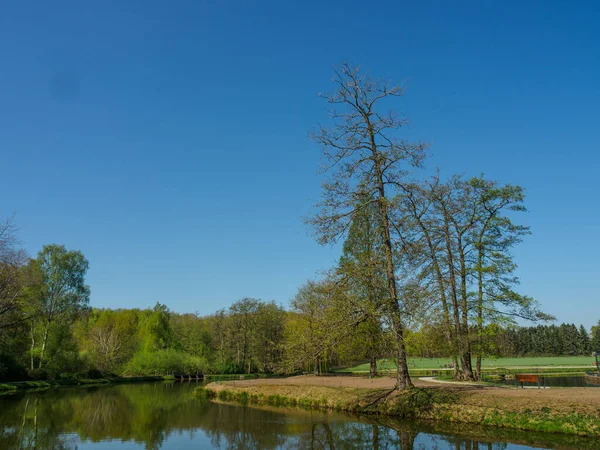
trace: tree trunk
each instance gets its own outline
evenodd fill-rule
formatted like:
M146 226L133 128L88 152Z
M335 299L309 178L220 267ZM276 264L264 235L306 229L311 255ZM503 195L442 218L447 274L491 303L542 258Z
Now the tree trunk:
M388 283L389 307L392 318L392 323L397 349L397 381L396 386L400 389L406 389L413 386L408 369L406 352L403 334L403 328L396 283L390 228L388 213L387 199L385 195L385 189L374 135L368 117L367 119L374 161L374 166L377 177L379 197L378 202L383 239L386 263L386 272Z
M399 309L396 304L397 311L394 312L392 318L393 326L395 330L395 334L397 347L397 379L396 386L400 389L404 390L405 389L412 388L413 386L409 373L407 363L407 359L405 345L403 335L403 327L399 315Z
M456 286L456 277L454 265L454 256L451 241L451 235L449 223L449 216L445 206L443 206L444 222L444 237L446 246L446 250L448 259L449 279L451 293L451 297L453 309L453 314L455 333L456 342L458 346L458 350L461 357L461 373L462 371L462 360L464 344L463 335L464 334L460 319L460 314L458 300L458 294ZM464 373L459 374L455 369L455 377L460 376L462 378ZM455 368L458 364L457 358L455 358Z
M426 227L419 217L418 219L419 223L424 233L429 248L438 285L439 293L441 299L444 325L446 338L451 348L454 348L454 338L451 325L444 283L444 278L436 255L435 248ZM456 363L454 366L455 371L454 378L457 379L458 369ZM455 363L457 362L455 358Z
M43 336L41 349L38 369L42 369L43 362L47 343L47 341L49 333L49 328L50 324L48 323L45 328Z
M458 358L455 354L452 358L453 362L453 377L455 380L459 380L461 377L461 375L459 371L459 365Z
M474 381L473 373L471 355L470 349L461 355L461 362L462 378L465 380Z
M460 277L461 285L460 289L461 295L461 304L462 310L461 319L461 323L463 343L463 352L461 356L461 362L463 379L470 381L474 381L472 361L469 324L468 323L468 303L467 280L467 270L463 244L462 237L462 233L457 230L458 240L458 245L460 269Z
M377 358L372 354L370 358L370 377L372 378L377 376Z
M483 245L482 247L483 231L479 237L478 262L477 266L478 284L478 294L477 317L477 339L478 345L476 367L476 378L481 381L482 376L481 373L481 369L483 349L483 256Z
M34 324L32 319L31 326L31 343L30 364L30 368L32 372L34 369L34 359L35 343Z

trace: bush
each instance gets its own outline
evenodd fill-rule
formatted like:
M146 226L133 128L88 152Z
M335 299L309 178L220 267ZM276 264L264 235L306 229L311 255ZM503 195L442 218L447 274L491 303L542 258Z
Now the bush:
M158 375L167 375L175 373L186 374L191 374L202 373L206 371L208 364L205 358L192 356L184 352L171 349L166 349L153 352L142 352L136 353L130 361L126 365L124 373L131 376Z
M78 379L78 375L73 373L61 373L58 377L59 380L64 381L75 381Z
M95 368L92 368L88 370L86 374L86 377L90 379L99 379L104 377L104 375L99 370ZM111 377L115 377L114 373Z
M27 371L23 364L17 361L13 356L4 354L0 354L0 382L13 381L19 381L27 379L28 377Z
M45 369L32 369L28 371L28 375L30 379L35 380L47 380L48 378L48 374Z
M238 374L239 372L238 368L236 364L232 362L225 363L216 363L210 367L210 372L214 374Z
M194 395L198 398L203 399L211 399L216 397L216 392L210 389L206 389L206 388L202 386L198 386L194 391Z

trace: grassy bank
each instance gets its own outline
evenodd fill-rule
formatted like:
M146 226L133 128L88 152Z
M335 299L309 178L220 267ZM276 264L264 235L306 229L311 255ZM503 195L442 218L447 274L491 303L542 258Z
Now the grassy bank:
M207 380L215 381L238 380L244 380L255 379L265 377L258 374L205 374L204 377Z
M197 388L196 395L224 401L248 404L329 409L369 415L380 415L415 420L444 423L461 423L493 426L510 429L600 437L600 410L597 404L592 402L589 407L581 404L557 403L554 399L546 401L533 401L527 396L521 397L510 395L510 389L491 389L487 395L480 389L471 391L444 387L418 388L403 392L378 389L339 388L329 386L267 385L256 384L237 387L227 383L212 383L204 387Z
M108 378L88 379L66 380L27 381L0 383L0 394L11 393L27 390L40 390L52 388L68 387L85 386L104 385L123 383L140 382L155 381L170 380L175 379L171 376L140 376L138 377L118 377Z

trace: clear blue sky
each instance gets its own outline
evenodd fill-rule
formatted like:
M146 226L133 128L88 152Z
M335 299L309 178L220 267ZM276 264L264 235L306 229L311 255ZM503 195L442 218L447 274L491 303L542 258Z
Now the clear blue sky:
M316 95L331 88L331 67L344 59L361 65L373 74L405 82L408 90L397 106L412 120L409 136L431 141L433 156L429 164L440 166L444 173L485 174L500 181L521 184L527 189L529 213L522 218L534 231L517 253L523 292L538 298L560 320L590 325L600 318L599 205L598 171L600 167L600 2L532 2L245 2L239 1L131 2L3 2L0 18L0 217L15 213L27 249L34 254L47 242L82 250L90 261L91 304L98 307L147 307L159 301L176 310L209 313L247 295L286 304L301 284L335 262L339 249L319 247L311 238L301 220L319 198L319 150L307 139L308 130L327 117L327 107Z

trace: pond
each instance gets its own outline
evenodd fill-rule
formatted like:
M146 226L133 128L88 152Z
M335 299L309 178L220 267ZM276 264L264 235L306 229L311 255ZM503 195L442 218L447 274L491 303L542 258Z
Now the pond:
M0 449L108 449L207 449L216 448L239 449L348 449L353 448L376 449L504 449L509 450L537 448L585 449L597 448L595 441L583 438L535 433L522 433L470 426L453 427L418 424L386 418L367 418L338 413L295 409L258 408L216 403L193 398L195 383L159 382L98 387L58 389L22 394L0 396Z
M540 382L541 386L566 388L571 387L581 387L600 388L600 383L597 381L591 382L589 377L579 376L547 376L545 377L540 375ZM513 378L501 380L493 379L488 380L484 378L484 380L493 383L515 386L515 379ZM537 388L538 384L534 382L524 382L523 385L527 387L533 387ZM599 382L600 378L598 378Z

